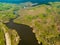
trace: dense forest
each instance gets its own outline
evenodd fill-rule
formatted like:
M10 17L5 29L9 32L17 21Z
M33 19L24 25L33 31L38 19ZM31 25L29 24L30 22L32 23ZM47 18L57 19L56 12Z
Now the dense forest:
M13 21L15 23L20 24L24 24L29 26L33 28L32 32L35 34L36 40L38 40L38 44L43 45L60 45L60 2L50 2L47 4L35 5L37 6L33 5L31 4L33 3L28 2L27 3L17 4L2 3L0 3L0 45L18 45L19 41L20 41L20 37L16 31L16 30L8 28L6 25L6 23L10 22L8 21Z

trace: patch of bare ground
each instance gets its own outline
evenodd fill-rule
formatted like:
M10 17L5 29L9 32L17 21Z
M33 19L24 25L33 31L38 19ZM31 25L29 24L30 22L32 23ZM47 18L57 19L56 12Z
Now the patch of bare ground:
M19 10L19 15L37 15L41 13L46 14L46 7L42 6L42 7L33 8L29 9L23 9Z

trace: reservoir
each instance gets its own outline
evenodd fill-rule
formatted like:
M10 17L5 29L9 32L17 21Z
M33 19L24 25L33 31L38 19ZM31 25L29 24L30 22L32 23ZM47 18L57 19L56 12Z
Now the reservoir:
M60 0L0 0L0 2L9 3L13 3L17 4L27 2L37 3L41 4L42 3L54 2L59 2Z

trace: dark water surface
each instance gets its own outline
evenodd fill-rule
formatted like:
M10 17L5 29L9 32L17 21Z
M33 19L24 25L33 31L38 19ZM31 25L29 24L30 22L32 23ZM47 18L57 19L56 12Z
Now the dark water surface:
M21 38L21 40L19 44L20 45L39 45L35 37L35 34L31 31L34 29L28 26L29 25L22 24L18 24L11 21L7 23L6 22L6 26L11 29L15 29L17 31Z

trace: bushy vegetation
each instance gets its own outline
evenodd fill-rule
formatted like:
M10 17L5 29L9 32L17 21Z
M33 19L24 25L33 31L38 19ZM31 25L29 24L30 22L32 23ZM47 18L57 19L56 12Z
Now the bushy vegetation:
M16 18L17 16L17 12L15 12L19 9L18 8L15 4L11 5L13 4L0 3L0 45L18 45L20 38L18 34L15 30L10 29L4 24L10 21L12 19Z
M20 39L18 34L15 30L9 29L8 29L6 25L0 22L0 45L18 45Z
M5 40L3 30L1 29L1 25L0 28L0 45L5 45Z
M60 2L52 2L54 3L50 2L49 5L44 4L34 7L29 8L31 9L28 9L24 10L26 9L22 10L22 9L19 11L20 17L18 17L18 18L14 20L14 22L18 23L27 24L25 25L30 25L33 29L33 33L35 33L37 39L39 44L44 45L60 45L59 41L60 43L60 37L59 39L60 35Z

